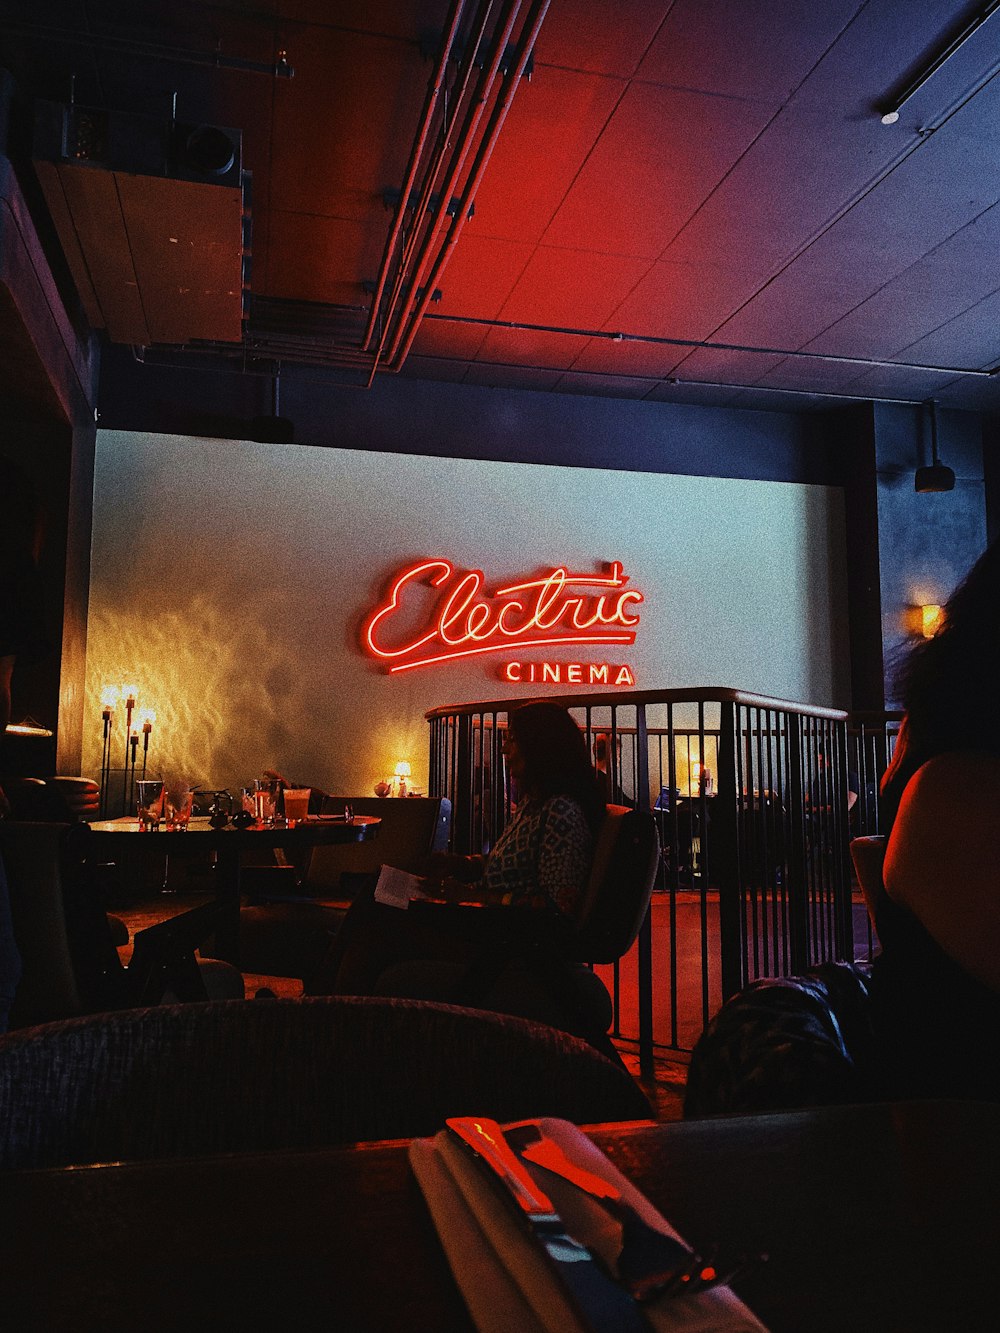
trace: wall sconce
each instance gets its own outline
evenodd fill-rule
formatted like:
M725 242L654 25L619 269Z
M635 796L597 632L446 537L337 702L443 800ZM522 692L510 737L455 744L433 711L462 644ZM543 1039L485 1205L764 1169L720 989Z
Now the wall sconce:
M913 637L933 638L941 626L944 614L942 606L935 604L912 605L906 608L903 619L906 633Z
M404 797L407 795L407 784L406 780L411 776L411 767L408 761L401 761L396 764L394 772L395 776L398 780L398 787L397 796Z

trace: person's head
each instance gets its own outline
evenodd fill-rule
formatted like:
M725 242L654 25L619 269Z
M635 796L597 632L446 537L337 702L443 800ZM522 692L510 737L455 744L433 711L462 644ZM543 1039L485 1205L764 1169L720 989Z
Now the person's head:
M504 747L509 772L522 793L543 800L555 795L568 795L580 803L589 819L596 816L600 803L595 776L589 758L584 734L565 707L554 702L538 701L515 707L509 713L507 735Z
M599 769L604 770L608 769L611 753L611 736L605 732L600 732L595 735L593 748L595 763ZM616 738L616 753L617 767L620 768L622 752L622 738L619 733Z
M1000 669L1000 541L996 541L985 551L945 605L941 626L933 638L920 642L907 656L898 680L903 705L911 720L911 728L921 737L952 737L959 745L972 743L977 748L1000 749L1000 696L996 684Z

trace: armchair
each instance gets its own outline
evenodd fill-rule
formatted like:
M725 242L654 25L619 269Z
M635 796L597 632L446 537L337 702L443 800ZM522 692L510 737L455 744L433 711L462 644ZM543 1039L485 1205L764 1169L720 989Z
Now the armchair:
M574 923L545 919L537 913L509 908L445 903L412 903L410 909L440 930L457 932L472 943L472 960L467 964L433 961L415 961L395 965L381 974L376 987L377 994L441 1000L541 1021L582 1038L613 1059L619 1059L608 1033L613 1017L613 1002L591 965L616 963L632 946L648 909L659 860L659 841L654 817L648 812L610 805L600 829L590 876Z

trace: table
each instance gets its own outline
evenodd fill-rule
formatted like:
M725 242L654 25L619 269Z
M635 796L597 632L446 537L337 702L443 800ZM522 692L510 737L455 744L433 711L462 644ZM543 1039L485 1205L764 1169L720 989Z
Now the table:
M471 1327L400 1142L348 1148L225 1156L172 1162L7 1173L0 1189L0 1307L10 1327L68 1329L284 1328L417 1333L468 1333ZM932 1101L835 1108L654 1126L640 1124L591 1127L594 1139L696 1245L716 1239L728 1250L768 1250L770 1262L737 1283L737 1289L774 1333L976 1330L996 1328L993 1264L1000 1236L1000 1105Z
M356 816L351 820L326 817L308 819L287 827L282 821L271 827L259 827L214 829L206 819L193 818L186 829L169 831L162 827L154 832L140 830L137 819L125 818L90 823L91 839L96 856L112 860L122 838L131 835L130 845L157 856L184 852L214 852L216 857L215 894L227 909L216 931L214 955L239 967L239 924L241 855L246 852L277 848L302 849L325 845L365 841L377 835L380 819L369 816Z

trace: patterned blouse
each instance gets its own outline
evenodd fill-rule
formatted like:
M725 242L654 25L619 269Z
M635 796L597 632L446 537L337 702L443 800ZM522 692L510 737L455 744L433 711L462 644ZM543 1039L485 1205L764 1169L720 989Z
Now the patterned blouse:
M593 854L593 838L581 806L570 797L558 795L541 802L527 798L520 803L513 818L498 838L487 861L483 881L488 901L542 910L554 910L572 917L588 878Z

